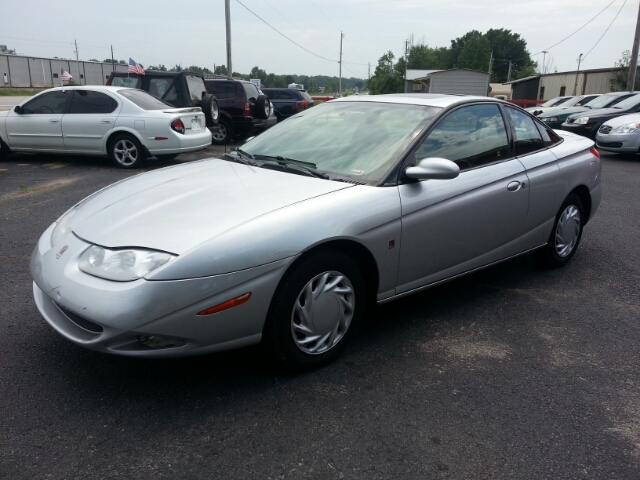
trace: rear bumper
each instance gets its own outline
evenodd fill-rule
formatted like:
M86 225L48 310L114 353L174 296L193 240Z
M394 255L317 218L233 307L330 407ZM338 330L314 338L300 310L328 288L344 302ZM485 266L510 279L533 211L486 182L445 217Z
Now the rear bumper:
M201 132L184 135L177 134L169 140L156 140L152 137L146 139L146 147L151 155L162 154L171 154L191 152L201 150L211 145L212 139L212 135L209 129L205 128Z

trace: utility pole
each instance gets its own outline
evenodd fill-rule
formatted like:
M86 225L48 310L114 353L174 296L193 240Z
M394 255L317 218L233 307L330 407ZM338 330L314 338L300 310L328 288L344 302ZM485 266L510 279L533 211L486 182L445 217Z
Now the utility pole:
M547 55L548 51L543 51L543 63L541 73L544 74L546 73L545 65L546 57L546 53Z
M226 36L227 58L227 77L229 80L232 79L232 65L231 42L231 38L230 15L230 0L225 0L225 9L226 31Z
M576 73L576 77L574 87L573 94L574 96L577 95L577 90L578 78L581 61L583 54L581 53L577 61L578 61L578 69Z
M115 71L115 64L114 59L113 48L111 44L111 51L112 67L112 72Z
M489 65L489 71L488 69L489 77L489 81L491 81L492 68L493 62L493 51L492 49L491 53Z
M79 54L77 45L77 41L74 39L75 46L76 62L77 67L78 71L78 76L79 76L78 80L81 85L82 83L80 76L79 61Z
M340 44L340 50L339 71L339 95L341 98L342 94L341 82L342 80L342 47L344 34L341 31Z
M635 82L637 70L637 64L639 51L640 33L640 8L639 8L637 21L634 39L630 61L629 69L629 73L627 83L627 91L634 91L635 86Z
M368 62L368 79L372 78L371 77L370 72L370 62Z
M512 61L509 61L508 72L507 78L507 82L511 81L510 80L511 73L512 69Z

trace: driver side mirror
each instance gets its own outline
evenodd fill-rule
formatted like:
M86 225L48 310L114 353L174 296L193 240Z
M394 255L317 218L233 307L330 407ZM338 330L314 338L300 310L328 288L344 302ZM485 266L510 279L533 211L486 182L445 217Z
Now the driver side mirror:
M459 166L455 163L449 160L441 158L426 158L419 161L417 166L408 167L404 172L406 177L415 180L440 179L452 179L457 177L460 172Z
M16 105L14 108L14 112L18 114L22 114L23 111L21 106L20 105Z

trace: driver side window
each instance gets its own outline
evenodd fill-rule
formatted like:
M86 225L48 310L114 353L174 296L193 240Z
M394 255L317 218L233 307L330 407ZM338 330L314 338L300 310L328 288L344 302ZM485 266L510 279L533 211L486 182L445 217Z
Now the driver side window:
M49 92L40 95L35 98L24 105L22 110L22 114L61 114L65 113L65 109L66 103L70 95L71 91L67 90L66 92L61 91Z
M425 158L433 157L448 159L459 165L461 171L500 161L509 158L509 144L503 119L497 104L484 104L465 107L455 110L441 121L430 133L414 154L416 162Z

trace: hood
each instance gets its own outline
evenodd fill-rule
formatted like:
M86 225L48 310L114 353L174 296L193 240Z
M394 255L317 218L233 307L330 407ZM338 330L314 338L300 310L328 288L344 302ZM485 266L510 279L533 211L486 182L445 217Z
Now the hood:
M614 128L624 125L632 123L640 123L640 113L635 113L633 114L623 115L609 120L604 123Z
M555 116L560 114L567 115L584 111L589 110L588 108L582 107L550 107L544 108L533 109L532 113L539 117ZM540 113L533 113L538 112Z
M578 114L571 115L572 119L579 116L587 116L590 118L595 118L604 116L617 115L623 115L627 110L623 110L614 108L602 108L604 109L589 110L583 111Z
M180 255L200 244L244 223L278 209L338 190L353 187L348 184L249 166L216 159L211 159L158 170L136 176L108 187L82 203L71 221L73 233L85 240L106 247L143 247L165 251Z

